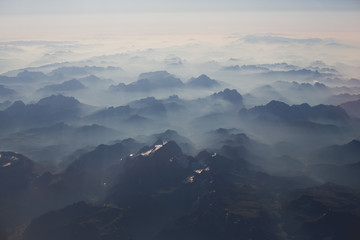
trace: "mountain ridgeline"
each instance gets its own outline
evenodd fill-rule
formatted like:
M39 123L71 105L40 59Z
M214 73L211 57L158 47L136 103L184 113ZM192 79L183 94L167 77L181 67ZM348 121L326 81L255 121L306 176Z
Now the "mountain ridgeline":
M359 110L360 81L356 79L344 79L337 70L324 64L305 68L285 63L250 65L240 65L220 65L215 74L179 77L164 70L139 74L137 78L129 77L126 69L118 66L93 66L65 63L15 71L0 76L0 239L13 240L128 240L237 239L252 240L360 239L360 127ZM258 82L251 90L244 89L239 84L217 77L222 74ZM174 71L187 63L175 58L164 61ZM100 63L115 62L116 56L102 56Z

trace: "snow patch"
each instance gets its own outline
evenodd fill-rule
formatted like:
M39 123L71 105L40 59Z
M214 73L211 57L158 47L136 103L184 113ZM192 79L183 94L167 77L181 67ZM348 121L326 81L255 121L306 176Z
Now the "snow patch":
M186 178L184 182L185 182L185 184L193 183L194 181L194 176L189 176L191 177Z
M11 166L12 163L10 162L7 163L2 165L3 168Z
M140 155L145 156L149 156L149 155L154 153L165 145L167 142L162 143L164 144L159 144L154 146L154 148L149 150L146 152L140 154Z
M200 169L194 170L195 173L200 174L204 171L210 171L210 167L206 167L205 169Z

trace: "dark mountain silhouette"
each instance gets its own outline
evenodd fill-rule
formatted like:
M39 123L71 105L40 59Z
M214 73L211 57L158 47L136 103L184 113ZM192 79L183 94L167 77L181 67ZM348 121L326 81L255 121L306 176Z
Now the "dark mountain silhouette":
M132 153L136 153L143 145L132 139L126 139L112 145L99 145L94 149L81 155L70 163L64 171L56 175L52 175L43 181L39 181L43 192L48 193L42 197L50 199L49 204L54 204L58 206L63 206L72 202L83 200L92 201L99 201L104 195L108 188L115 184L117 181L117 176L121 170L116 166L121 164L124 158Z
M31 160L24 156L13 152L0 152L0 180L1 178L0 185L0 192L5 193L3 192L9 193L26 189L35 176L35 163Z
M278 230L271 211L263 204L277 195L277 191L310 185L308 180L274 178L262 173L248 170L249 163L241 159L230 159L219 155L215 155L204 152L199 154L196 158L185 156L178 145L172 141L164 144L160 141L149 147L145 147L136 154L132 154L120 161L116 168L111 167L118 175L118 182L108 192L102 207L93 207L83 203L75 204L56 212L50 212L32 221L25 231L24 238L29 240L45 237L59 236L55 239L64 239L76 237L80 240L86 238L93 238L87 234L90 228L94 228L91 232L96 236L106 236L106 240L122 236L126 239L199 239L235 239L243 237L257 239L277 239ZM84 174L93 168L102 169L108 163L109 158L105 156L106 163L97 161L93 158L85 158L74 162L63 175L63 179L67 179L69 174L73 175L77 182L82 181ZM92 181L87 180L88 184L92 185Z
M78 240L82 239L95 240L99 240L120 239L129 240L131 239L128 228L129 223L126 222L124 218L124 211L118 208L110 206L102 207L92 206L83 202L79 202L60 210L50 212L40 218L34 219L31 223L31 228L25 231L23 239L25 240L46 239L61 240L59 239ZM109 222L113 222L111 226L109 226ZM52 221L56 218L57 222ZM43 232L44 228L48 230L44 231Z
M358 227L360 223L359 206L360 208L360 198L359 194L350 189L340 186L332 184L326 184L321 186L297 191L294 195L296 196L295 199L291 200L285 209L284 223L283 228L288 234L296 239L356 239L360 237L360 231Z

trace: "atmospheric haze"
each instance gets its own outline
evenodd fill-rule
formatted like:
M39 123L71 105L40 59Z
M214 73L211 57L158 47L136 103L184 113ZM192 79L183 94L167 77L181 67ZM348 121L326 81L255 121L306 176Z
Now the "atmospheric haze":
M234 0L134 1L96 0L50 1L0 0L0 239L15 240L65 240L154 239L258 239L285 240L296 239L360 239L360 70L360 3L356 0L336 1Z

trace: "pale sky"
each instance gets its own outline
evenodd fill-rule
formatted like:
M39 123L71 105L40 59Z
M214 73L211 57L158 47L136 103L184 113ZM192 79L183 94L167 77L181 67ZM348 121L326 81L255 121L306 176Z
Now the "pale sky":
M359 37L360 7L360 0L322 0L318 1L308 0L297 1L291 0L277 0L273 1L263 0L240 1L236 0L184 0L180 1L160 0L133 0L129 1L119 0L64 0L60 1L48 0L0 0L0 41L23 40L67 40L76 38L107 37L138 35L197 35L267 33L316 34L322 36L330 36L341 35L346 38Z
M13 41L73 41L87 45L90 49L83 50L77 47L76 52L81 52L95 54L94 49L98 50L97 54L108 54L113 52L161 47L179 46L188 44L191 39L201 43L210 43L225 46L235 40L248 35L279 35L297 39L313 38L332 39L350 46L360 46L360 0L303 0L299 1L289 0L247 0L243 1L237 0L155 0L151 1L145 0L61 0L0 0L0 49L2 69L14 68L16 62L18 67L24 66L46 52L47 48L25 44L21 47L15 46ZM358 58L358 52L353 49L334 49L350 62ZM72 60L73 56L56 61L63 61ZM330 52L325 48L324 53ZM328 39L326 44L331 43Z
M225 11L229 10L244 11L259 11L282 10L287 11L296 10L319 11L360 10L360 0L344 0L340 1L336 0L282 0L245 0L241 1L237 0L184 0L180 1L176 0L154 0L150 1L146 0L82 0L64 0L60 1L56 0L0 0L0 13L80 13L115 13L127 11L207 11L220 10Z

